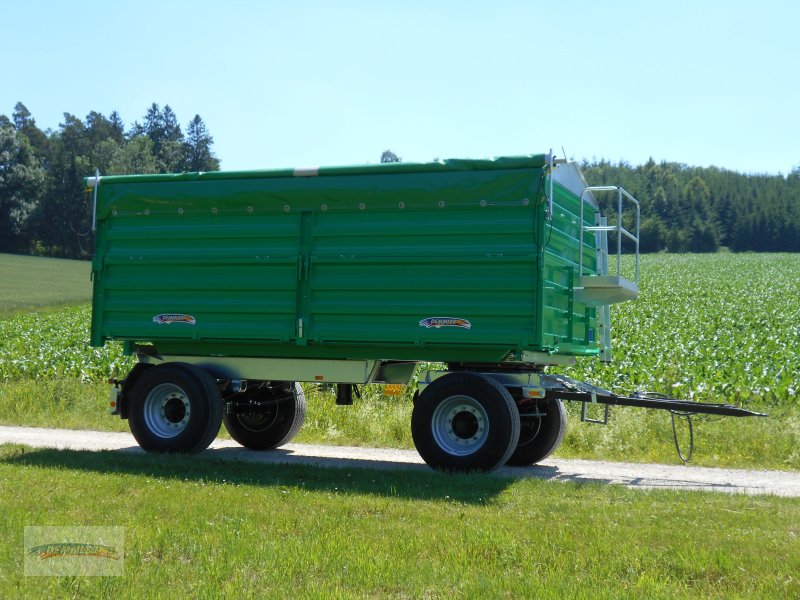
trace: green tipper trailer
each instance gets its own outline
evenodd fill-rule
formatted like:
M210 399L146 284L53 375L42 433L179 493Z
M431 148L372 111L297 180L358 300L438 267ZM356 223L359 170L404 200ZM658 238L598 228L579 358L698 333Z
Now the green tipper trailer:
M126 419L143 449L164 452L199 452L212 443L223 421L232 437L250 449L271 449L291 440L305 418L305 398L298 382L337 383L337 403L351 404L353 384L409 384L420 361L447 365L420 375L411 424L416 447L428 465L447 470L489 470L503 464L528 465L543 459L559 445L567 423L562 399L676 409L688 403L645 396L621 397L597 387L545 372L548 365L568 365L578 356L611 357L609 305L638 296L638 202L620 187L589 188L575 165L544 154L508 158L265 171L95 177L85 180L93 195L96 243L91 344L120 339L139 362L112 392L113 411ZM621 243L626 236L637 250L635 274L628 280L620 271ZM599 210L595 194L615 193L616 212L610 226ZM697 413L746 414L737 407L689 403ZM609 273L608 234L614 245Z

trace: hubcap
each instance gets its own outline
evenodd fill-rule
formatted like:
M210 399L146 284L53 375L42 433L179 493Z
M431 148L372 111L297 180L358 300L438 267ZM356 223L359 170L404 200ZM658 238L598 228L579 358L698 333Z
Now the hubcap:
M488 436L489 422L486 411L478 401L468 396L459 395L449 397L439 404L435 410L431 422L433 435L436 442L443 450L452 455L465 456L472 454L484 445Z
M237 415L240 425L245 429L252 432L261 432L269 429L275 424L278 414L278 409L276 405L273 405L257 412L246 414Z
M165 383L156 386L150 390L144 401L144 418L147 428L155 435L161 438L172 438L177 436L185 430L189 420L191 412L189 399L186 393L179 386L169 383Z

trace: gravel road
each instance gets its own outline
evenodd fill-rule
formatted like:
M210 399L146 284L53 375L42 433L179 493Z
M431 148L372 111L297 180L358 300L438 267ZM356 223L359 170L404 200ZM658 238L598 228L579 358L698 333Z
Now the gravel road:
M568 459L550 459L532 467L504 467L495 472L500 475L518 478L534 478L557 482L588 482L623 485L632 488L650 489L654 488L800 497L800 472L723 469L676 465L639 464ZM263 463L282 463L307 464L337 468L357 468L429 470L415 451L388 449L298 444L289 444L272 452L255 452L244 449L231 440L216 440L200 457ZM0 426L0 444L8 443L23 444L34 447L97 451L110 450L138 453L142 452L131 435L124 433Z

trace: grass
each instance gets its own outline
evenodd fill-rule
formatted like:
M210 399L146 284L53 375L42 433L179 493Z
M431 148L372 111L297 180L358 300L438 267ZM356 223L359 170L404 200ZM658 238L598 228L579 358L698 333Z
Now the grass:
M800 593L800 500L667 491L635 491L612 486L505 479L487 475L451 476L421 472L391 472L235 463L191 457L43 450L0 446L0 479L5 485L0 500L0 597L74 597L169 598L178 590L187 598L511 597L516 598L796 598ZM109 525L125 527L125 577L24 577L22 568L24 527L36 525Z
M18 312L47 307L61 307L90 301L92 292L90 280L91 264L87 261L67 260L5 254L0 255L0 317L7 316Z

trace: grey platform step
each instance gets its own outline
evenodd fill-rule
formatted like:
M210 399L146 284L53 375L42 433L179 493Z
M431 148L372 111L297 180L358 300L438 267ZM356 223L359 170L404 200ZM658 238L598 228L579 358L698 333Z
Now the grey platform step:
M574 298L575 302L586 304L590 306L601 306L636 299L638 295L638 285L622 276L608 276L588 276L580 277L578 284L574 290Z

